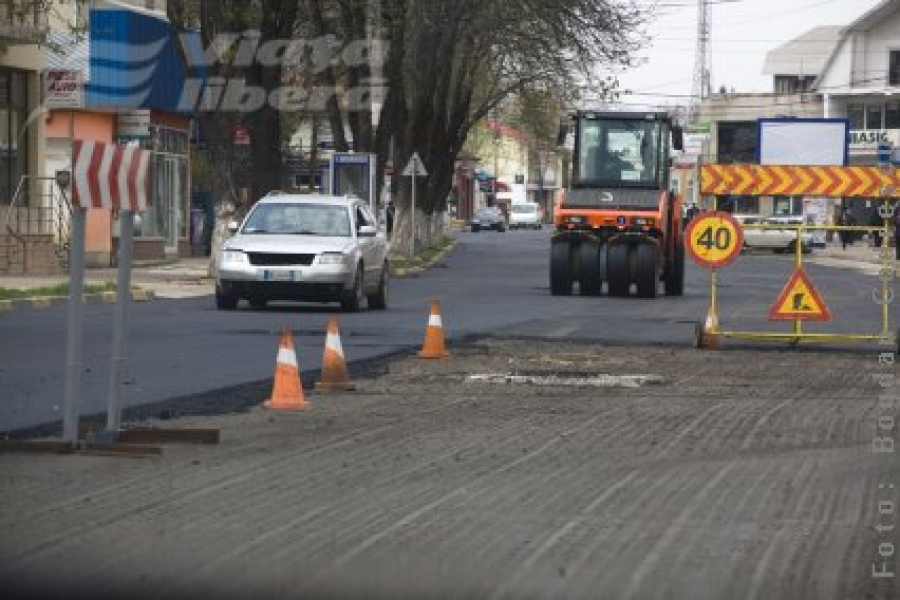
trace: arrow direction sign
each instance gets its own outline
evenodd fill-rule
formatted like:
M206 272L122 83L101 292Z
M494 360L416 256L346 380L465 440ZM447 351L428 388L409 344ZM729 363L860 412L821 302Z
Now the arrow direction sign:
M885 186L900 188L900 170L888 166L883 170L879 167L856 166L850 167L838 166L744 165L702 165L701 170L701 194L784 195L805 195L835 197L869 197L880 196Z
M423 177L428 175L427 171L420 157L417 152L414 152L406 166L402 174L404 176L409 176L416 177L423 176Z

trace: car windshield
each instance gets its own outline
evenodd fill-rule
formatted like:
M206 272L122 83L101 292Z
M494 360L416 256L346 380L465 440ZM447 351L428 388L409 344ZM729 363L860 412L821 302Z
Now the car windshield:
M475 212L475 217L490 218L495 218L499 216L499 210L492 208L486 208L484 209L480 209Z
M339 237L348 237L352 234L348 210L343 206L323 204L296 204L278 203L276 204L258 204L253 211L241 230L244 234L305 235Z
M523 205L512 205L511 212L518 213L527 214L534 213L538 210L536 205Z

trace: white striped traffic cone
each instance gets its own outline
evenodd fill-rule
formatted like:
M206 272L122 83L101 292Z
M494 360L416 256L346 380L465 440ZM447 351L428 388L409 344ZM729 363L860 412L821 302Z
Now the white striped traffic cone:
M444 338L439 301L433 300L424 342L422 350L418 353L420 358L433 359L439 359L449 357L449 352L447 352Z
M349 391L355 390L355 386L350 380L340 338L337 318L333 318L328 321L326 341L323 356L323 364L321 374L321 380L316 383L316 389L322 391L334 391L338 390Z
M263 403L266 408L281 410L303 410L309 407L305 400L301 382L298 363L295 351L291 331L284 327L277 356L275 376L271 398Z

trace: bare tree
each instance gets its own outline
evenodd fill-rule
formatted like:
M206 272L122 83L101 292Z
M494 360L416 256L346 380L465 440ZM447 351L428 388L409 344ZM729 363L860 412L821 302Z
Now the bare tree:
M639 25L645 12L637 3L588 0L461 0L457 2L402 0L384 0L383 26L391 43L385 72L389 83L387 99L381 118L379 134L393 134L393 163L401 167L412 153L417 150L430 170L416 215L409 215L409 180L400 181L395 247L410 252L409 233L413 217L417 222L416 231L428 236L436 233L433 216L443 210L452 182L455 160L471 128L507 96L533 89L555 90L560 100L575 97L586 89L603 90L605 80L594 76L599 65L628 65L638 42Z

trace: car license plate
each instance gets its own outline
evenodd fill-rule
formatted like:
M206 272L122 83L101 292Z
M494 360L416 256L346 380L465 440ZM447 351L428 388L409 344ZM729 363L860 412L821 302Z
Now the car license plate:
M293 270L262 270L259 274L261 281L287 282L298 281L300 278L300 272Z

